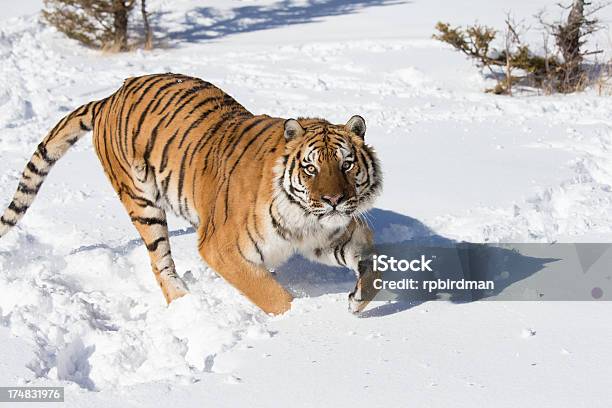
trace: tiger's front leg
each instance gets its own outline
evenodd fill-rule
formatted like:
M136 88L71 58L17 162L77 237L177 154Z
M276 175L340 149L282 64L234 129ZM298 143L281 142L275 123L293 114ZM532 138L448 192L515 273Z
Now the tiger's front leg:
M355 288L349 295L349 309L352 313L357 314L364 310L367 305L374 299L379 290L375 288L375 280L381 278L380 272L374 271L371 257L371 253L369 253L358 262L358 268L357 270L358 276Z
M201 227L199 231L200 237L199 250L202 257L207 264L229 283L237 289L256 305L266 313L277 315L288 311L291 307L292 295L281 285L277 282L269 271L258 262L256 251L247 240L229 236L224 239L203 239L204 231Z
M378 292L374 285L375 279L380 278L380 273L373 270L372 256L373 252L373 243L372 232L363 222L352 221L340 237L332 240L331 244L325 247L318 247L304 255L310 259L329 265L347 267L353 270L356 276L356 283L355 287L348 297L349 303L348 308L353 314L361 313Z

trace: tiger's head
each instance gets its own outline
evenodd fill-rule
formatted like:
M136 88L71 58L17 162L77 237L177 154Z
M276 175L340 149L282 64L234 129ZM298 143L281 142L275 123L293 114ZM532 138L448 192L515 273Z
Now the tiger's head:
M289 201L301 207L302 211L317 218L321 223L332 227L346 225L349 221L371 207L382 186L382 176L377 158L373 150L365 144L366 123L361 116L354 116L344 125L335 125L321 119L290 119L285 121L284 132L286 143L285 154L278 172L278 187L285 194Z

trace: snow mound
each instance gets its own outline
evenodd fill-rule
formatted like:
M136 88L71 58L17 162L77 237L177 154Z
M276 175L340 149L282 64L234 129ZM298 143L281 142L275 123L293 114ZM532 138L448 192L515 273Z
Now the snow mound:
M123 255L104 248L88 250L65 256L57 254L52 247L21 231L11 232L0 244L0 291L1 318L14 334L27 339L38 347L37 356L28 366L40 377L74 382L87 389L96 389L163 380L194 380L200 373L214 370L214 359L217 354L232 347L244 337L267 335L264 324L266 317L207 269L202 266L185 276L190 281L191 293L167 307L148 267L146 251L141 246Z

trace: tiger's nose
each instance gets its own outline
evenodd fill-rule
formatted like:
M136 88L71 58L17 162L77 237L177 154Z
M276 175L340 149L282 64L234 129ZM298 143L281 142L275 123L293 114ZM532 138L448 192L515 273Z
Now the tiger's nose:
M344 197L344 194L338 194L334 195L323 195L322 198L324 201L332 205L333 206L337 206L341 201Z

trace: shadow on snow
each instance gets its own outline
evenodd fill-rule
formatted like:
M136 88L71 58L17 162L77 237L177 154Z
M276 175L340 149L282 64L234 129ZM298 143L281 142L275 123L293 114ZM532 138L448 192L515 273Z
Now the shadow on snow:
M183 27L178 31L164 31L159 21L164 19L165 12L154 14L153 23L158 31L172 42L195 42L220 38L229 35L271 29L283 26L316 22L326 17L351 14L367 7L396 5L407 2L403 0L360 0L356 1L336 0L309 0L303 1L286 0L267 5L254 5L235 7L228 12L209 7L197 7L185 15L185 21L181 23ZM202 21L211 22L203 25Z
M398 248L416 248L417 252L427 248L434 248L438 250L454 251L458 254L462 254L461 244L437 234L419 220L391 211L375 208L367 213L366 219L374 233L375 243L379 249L394 245ZM355 274L347 268L333 267L311 262L297 254L274 272L278 281L299 297L313 297L335 293L349 293L355 285ZM488 295L496 295L512 284L527 278L537 272L554 259L536 258L522 255L513 250L468 243L471 251L476 251L480 256L484 250L486 256L507 261L502 265L492 267L497 269L511 267L503 270L506 276L500 283L496 281L494 291ZM423 303L423 299L404 299L390 303L376 302L360 316L365 317L382 316L399 312ZM71 254L100 248L107 249L119 255L124 255L143 244L142 240L135 239L117 247L101 244L81 247L71 252ZM436 272L435 278L444 279L458 279L456 268L442 268ZM486 270L484 276L459 276L472 280L486 280L489 276L499 274L499 270ZM192 227L169 232L170 237L196 233ZM467 300L450 296L448 300L459 302ZM487 296L475 292L473 299L479 299Z

